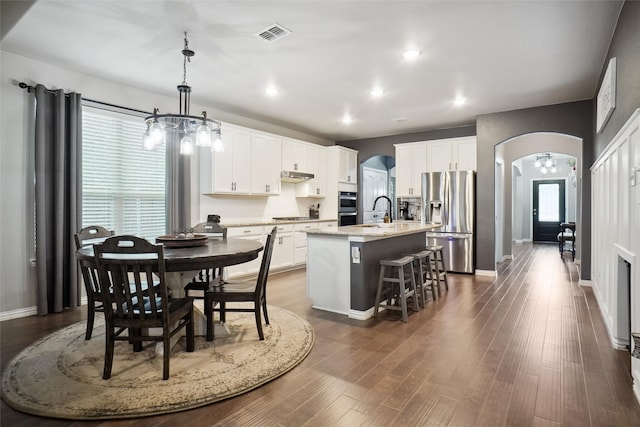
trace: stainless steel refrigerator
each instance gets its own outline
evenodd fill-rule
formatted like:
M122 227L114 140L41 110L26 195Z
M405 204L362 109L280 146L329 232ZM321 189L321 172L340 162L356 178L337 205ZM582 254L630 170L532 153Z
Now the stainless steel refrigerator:
M441 224L441 226L427 233L427 245L442 245L444 248L443 252L447 271L466 273L475 273L475 241L474 237L475 225L475 171L449 171L445 172L428 172L422 174L422 222Z

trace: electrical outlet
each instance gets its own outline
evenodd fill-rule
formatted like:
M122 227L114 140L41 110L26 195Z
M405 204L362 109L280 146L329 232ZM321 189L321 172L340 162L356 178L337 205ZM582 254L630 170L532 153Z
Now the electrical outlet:
M360 251L358 247L352 247L351 249L352 255L352 261L355 265L356 264L360 263Z

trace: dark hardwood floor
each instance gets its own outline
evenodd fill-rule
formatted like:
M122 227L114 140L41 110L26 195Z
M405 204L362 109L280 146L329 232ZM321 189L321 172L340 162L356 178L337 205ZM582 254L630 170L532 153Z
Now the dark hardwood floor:
M130 420L86 422L47 419L19 413L2 403L1 426L60 426L64 425L143 426L211 426L303 426L389 426L474 426L640 426L640 407L632 392L629 351L617 351L612 348L591 289L579 287L577 270L570 259L561 260L556 245L521 244L514 247L514 260L500 264L498 279L450 274L450 290L419 312L411 314L407 324L394 320L360 322L312 309L306 295L305 270L272 275L268 287L268 302L298 313L312 324L316 333L316 343L310 355L291 372L253 391L232 399L185 412ZM64 326L85 319L84 309L60 314L1 322L1 365L3 371L13 356L36 339Z

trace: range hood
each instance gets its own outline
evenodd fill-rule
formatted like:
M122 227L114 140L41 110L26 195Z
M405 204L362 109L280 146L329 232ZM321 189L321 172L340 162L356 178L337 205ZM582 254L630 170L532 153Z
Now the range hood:
M314 174L295 171L281 171L281 181L291 183L298 183L306 181L314 178Z

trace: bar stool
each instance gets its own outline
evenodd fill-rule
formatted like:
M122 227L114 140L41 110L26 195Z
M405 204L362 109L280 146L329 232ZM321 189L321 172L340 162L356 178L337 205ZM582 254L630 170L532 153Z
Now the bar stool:
M436 292L434 284L434 280L430 265L432 255L432 251L426 249L418 252L407 255L413 257L414 268L417 290L422 302L422 306L426 308L427 294L427 290L431 290L432 298L435 302L436 296Z
M446 269L444 261L443 252L443 245L435 245L433 246L428 246L425 248L433 253L430 259L430 267L434 280L437 284L438 296L439 298L441 295L441 284L444 283L445 291L449 289Z
M374 316L379 318L379 308L385 308L391 310L402 311L402 322L408 322L407 303L407 298L413 297L415 311L419 311L418 296L413 265L413 256L404 256L404 257L392 260L380 260L380 272L375 302ZM393 274L389 275L384 275L387 268L391 269ZM381 302L386 300L386 304Z

